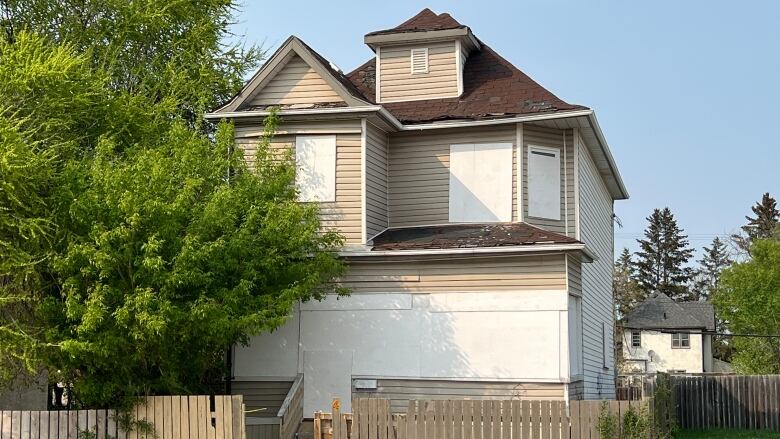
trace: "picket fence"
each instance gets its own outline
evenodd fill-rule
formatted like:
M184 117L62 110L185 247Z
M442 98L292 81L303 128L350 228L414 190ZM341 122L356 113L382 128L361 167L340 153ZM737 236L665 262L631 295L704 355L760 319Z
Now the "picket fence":
M123 439L155 438L162 439L183 439L187 438L208 439L243 439L245 436L243 399L240 395L226 396L156 396L143 399L141 403L134 408L133 413L137 420L145 422L153 432L141 429L123 430L117 420L117 412L113 410L14 411L0 411L0 439L80 439L85 438L106 439L110 438Z
M677 418L681 428L687 429L731 428L738 429L763 429L780 431L780 375L702 375L693 375L671 376L671 382L673 387Z
M341 414L335 404L332 413L316 412L314 420L314 439L522 439L533 438L556 439L599 439L598 424L603 401L570 401L568 410L565 401L511 400L462 400L410 401L406 413L394 414L390 412L390 401L383 399L359 399L353 402L353 413ZM607 401L608 412L620 417L632 407L639 411L641 403L637 401ZM648 410L662 422L653 422L665 431L670 428L668 413L657 409ZM648 404L652 405L652 400L647 400Z

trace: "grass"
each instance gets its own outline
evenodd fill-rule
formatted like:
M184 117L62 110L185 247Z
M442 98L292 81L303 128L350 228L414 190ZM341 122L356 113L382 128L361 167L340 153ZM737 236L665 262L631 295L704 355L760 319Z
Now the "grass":
M757 439L766 439L775 438L780 439L780 432L761 430L735 430L718 429L714 430L680 430L675 436L675 438L684 439Z

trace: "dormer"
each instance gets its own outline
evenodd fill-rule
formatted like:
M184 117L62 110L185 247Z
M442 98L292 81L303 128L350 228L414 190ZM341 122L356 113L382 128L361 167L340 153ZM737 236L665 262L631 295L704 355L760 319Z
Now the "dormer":
M463 94L463 73L466 60L471 52L480 49L480 44L468 27L460 24L447 13L437 14L427 8L395 28L373 32L366 35L363 41L375 52L376 68L376 103L384 103L458 97Z

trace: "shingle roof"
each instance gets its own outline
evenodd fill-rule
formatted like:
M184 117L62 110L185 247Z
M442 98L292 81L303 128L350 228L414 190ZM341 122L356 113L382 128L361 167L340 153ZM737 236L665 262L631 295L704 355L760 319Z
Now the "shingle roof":
M408 20L393 28L371 32L366 36L410 32L431 31L461 28L465 27L458 22L447 13L437 14L428 8L426 8Z
M714 309L711 303L705 302L675 302L663 293L656 292L637 305L634 310L623 319L622 324L625 328L648 329L704 329L710 331L715 331Z
M483 43L481 50L471 53L464 67L464 93L459 97L387 103L381 104L403 123L419 123L455 119L466 119L470 120L491 119L531 113L544 113L588 108L583 106L568 104L543 87ZM372 59L346 75L367 100L375 103L375 61Z
M373 239L373 250L403 250L436 249L472 248L515 246L538 244L567 244L580 243L576 239L552 232L547 231L525 223L490 223L488 224L449 224L445 225L395 228L390 228L381 233Z

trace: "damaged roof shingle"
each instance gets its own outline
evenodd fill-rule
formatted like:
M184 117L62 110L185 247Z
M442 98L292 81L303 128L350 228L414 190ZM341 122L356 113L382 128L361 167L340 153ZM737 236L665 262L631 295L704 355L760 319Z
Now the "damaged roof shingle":
M408 20L393 28L371 32L367 34L367 36L397 33L430 31L463 28L465 27L458 22L447 13L437 14L428 8L425 8L419 13Z
M373 250L402 250L435 249L478 248L493 247L518 246L536 244L567 244L580 243L576 239L541 229L526 223L490 223L488 224L455 224L388 229L381 233L373 239Z

